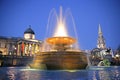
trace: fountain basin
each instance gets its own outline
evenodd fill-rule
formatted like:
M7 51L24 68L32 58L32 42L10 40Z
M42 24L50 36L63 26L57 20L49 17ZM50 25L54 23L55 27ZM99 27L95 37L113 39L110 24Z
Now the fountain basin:
M46 41L50 44L55 45L69 45L75 43L76 41L74 38L70 37L50 37L49 39L48 37Z
M85 69L87 66L87 58L85 54L83 53L85 52L75 51L50 51L48 52L41 52L40 55L37 55L34 60L33 63L32 65L31 63L31 68L39 68L40 70L40 67L44 65L44 68L41 69L53 70L74 70ZM36 64L38 65L35 65Z

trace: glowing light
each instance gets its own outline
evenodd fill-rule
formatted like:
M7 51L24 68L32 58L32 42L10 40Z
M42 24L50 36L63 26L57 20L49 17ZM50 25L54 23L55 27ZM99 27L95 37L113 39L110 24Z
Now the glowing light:
M118 53L116 56L117 57L119 57Z
M68 36L67 33L67 31L64 24L63 23L59 23L55 31L54 36L54 37L58 37L59 35L59 37Z
M60 13L59 20L57 26L55 30L55 32L53 36L54 37L64 37L68 36L66 26L65 28L65 23L63 19L62 12L62 7L60 7Z

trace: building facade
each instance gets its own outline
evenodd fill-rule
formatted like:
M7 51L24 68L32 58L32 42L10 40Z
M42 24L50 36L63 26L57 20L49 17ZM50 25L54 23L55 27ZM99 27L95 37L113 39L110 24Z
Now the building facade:
M0 55L10 55L25 56L31 56L36 54L40 52L41 48L42 41L38 40L35 39L35 34L33 30L31 28L30 26L29 28L25 30L23 39L22 37L8 37L0 36Z

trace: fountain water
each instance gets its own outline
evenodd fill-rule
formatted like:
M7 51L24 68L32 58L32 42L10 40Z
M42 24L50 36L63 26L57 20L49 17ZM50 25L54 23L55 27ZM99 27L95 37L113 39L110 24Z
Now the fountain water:
M108 59L104 59L104 60L99 62L98 65L99 66L110 66L110 61Z
M69 50L71 47L71 49L73 48L77 50L81 50L79 48L79 43L76 41L78 41L78 37L75 24L74 19L70 11L70 9L68 9L66 10L64 15L63 16L62 7L60 7L60 14L58 17L56 10L54 9L52 9L49 15L47 27L46 32L45 39L42 51L44 52L45 51L54 50L50 48L53 48L47 43L49 42L50 44L51 36L52 38L53 36L52 40L54 43L56 39L54 37L57 37L57 40L59 36L59 40L57 41L60 41L60 38L63 39L63 37L68 38L69 36L68 42L72 41L76 43L70 45ZM50 40L45 40L49 38L50 38Z
M103 61L100 61L97 66L105 66Z
M33 67L40 67L42 64L42 67L44 67L48 69L53 69L51 70L56 69L85 69L87 65L87 58L85 54L85 52L80 51L79 47L75 45L78 45L78 39L76 31L75 24L73 17L69 10L69 8L65 13L65 15L62 14L62 7L60 7L60 15L58 16L55 10L56 9L52 9L52 11L50 13L48 20L47 29L44 43L42 51L37 55L34 61L34 64L30 66ZM71 17L68 17L72 19L67 19L68 16L70 16ZM67 31L67 30L71 30L72 31Z

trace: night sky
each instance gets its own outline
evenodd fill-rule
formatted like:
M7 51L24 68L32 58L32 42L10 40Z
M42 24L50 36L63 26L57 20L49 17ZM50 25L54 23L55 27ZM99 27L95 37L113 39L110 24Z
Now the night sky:
M44 40L49 13L50 13L51 9L55 8L58 14L59 12L59 7L62 6L65 11L69 7L71 11L75 21L76 26L79 39L80 48L85 50L87 49L91 49L95 48L97 44L98 32L98 26L100 23L103 33L106 43L107 47L112 47L110 48L116 49L120 43L120 34L119 36L120 30L120 1L118 0L0 0L0 36L15 37L23 37L24 32L29 26L29 25L33 26L31 28L33 29L36 35L36 39L43 40Z

